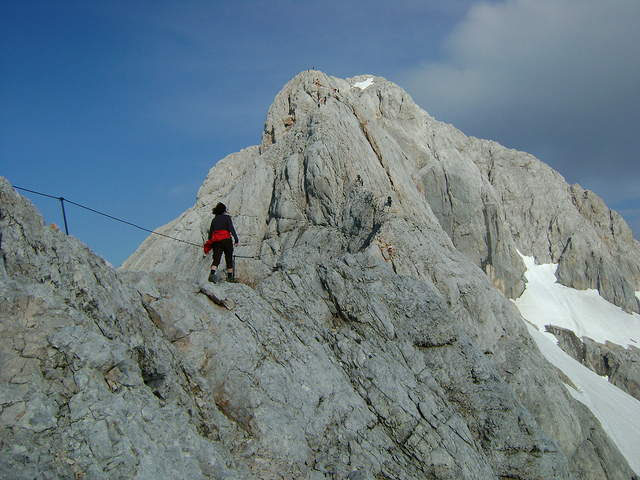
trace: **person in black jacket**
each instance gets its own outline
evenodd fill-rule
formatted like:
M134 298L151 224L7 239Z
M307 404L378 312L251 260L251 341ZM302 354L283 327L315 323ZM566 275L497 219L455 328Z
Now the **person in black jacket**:
M227 280L231 282L235 282L233 275L233 256L234 242L237 248L239 242L231 217L227 214L226 206L222 203L218 203L212 210L214 217L211 223L208 234L209 239L205 245L205 253L209 252L207 247L213 250L213 257L210 275L209 274L208 282L215 282L215 275L223 253L224 252L227 269ZM234 241L232 244L232 236Z

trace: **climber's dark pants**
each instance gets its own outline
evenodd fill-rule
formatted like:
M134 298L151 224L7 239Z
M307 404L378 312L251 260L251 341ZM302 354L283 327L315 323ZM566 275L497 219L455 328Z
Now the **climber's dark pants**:
M224 252L227 269L233 269L233 238L227 238L213 244L213 259L212 266L217 268L220 262L223 253Z

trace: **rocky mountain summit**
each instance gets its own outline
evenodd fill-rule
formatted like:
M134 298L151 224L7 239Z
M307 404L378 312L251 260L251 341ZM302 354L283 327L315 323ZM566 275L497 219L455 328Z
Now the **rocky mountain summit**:
M228 156L211 169L192 208L148 238L117 272L75 239L49 229L33 206L0 179L0 275L3 301L0 307L0 478L295 479L445 479L536 478L629 479L635 475L588 408L572 398L555 368L538 351L512 301L524 290L524 266L519 252L559 264L558 280L577 288L598 288L604 297L631 312L640 309L634 292L640 289L640 247L623 220L593 194L567 185L556 172L529 155L470 137L429 117L401 88L379 77L335 78L310 70L295 77L280 91L267 115L261 144ZM175 239L202 245L211 217L211 207L220 201L228 205L241 240L236 267L239 284L206 282L210 261L200 249Z
M409 274L425 280L432 277L433 266L425 265L429 243L455 248L488 274L495 286L512 298L522 293L524 265L517 251L535 257L540 263L558 263L558 280L568 287L597 289L604 298L628 311L640 312L640 301L634 294L640 287L640 245L623 219L594 193L566 183L561 175L529 154L505 148L494 142L469 137L449 125L438 122L417 106L403 89L381 78L341 80L311 70L292 79L277 96L268 113L260 147L249 147L222 160L213 168L198 193L196 206L159 231L201 244L213 201L227 200L245 240L242 253L260 257L258 262L244 261L241 269L246 282L254 285L268 274L280 255L297 241L308 228L320 227L346 237L347 243L336 251L363 251L385 259L400 274ZM199 252L152 235L122 267L177 272L180 277L193 278ZM384 250L391 244L399 254L390 258ZM422 241L421 234L430 238L429 242Z

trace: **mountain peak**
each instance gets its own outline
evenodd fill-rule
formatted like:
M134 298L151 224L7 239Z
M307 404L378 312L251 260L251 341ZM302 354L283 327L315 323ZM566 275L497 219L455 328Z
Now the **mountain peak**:
M383 78L370 75L362 75L347 79L339 79L315 70L308 70L300 73L285 85L283 89L277 94L266 118L261 147L264 152L268 147L283 137L297 122L302 121L321 107L330 106L335 103L340 103L352 109L357 108L365 108L366 103L361 98L365 90L374 90L369 92L370 97L380 96L395 97L402 99L407 98L413 106L413 102L404 90ZM383 112L389 114L392 112Z
M584 194L578 186L570 187L560 175L531 155L506 148L494 142L468 137L452 126L439 122L418 107L403 89L384 78L364 75L342 80L311 69L296 76L279 92L268 112L260 146L248 148L222 160L211 170L198 194L198 202L188 216L189 228L182 220L167 228L175 228L201 242L211 204L222 200L234 210L245 239L242 255L253 257L270 251L272 263L311 226L336 228L346 251L364 250L386 259L385 245L396 245L393 268L400 273L432 278L423 262L431 243L456 249L488 275L495 286L513 299L524 290L524 265L518 252L535 257L538 261L559 263L557 278L567 286L598 289L605 298L628 311L640 311L640 303L634 292L640 289L640 244L631 237L629 227L593 194ZM172 250L181 248L158 238L149 240L167 251L163 262L146 243L124 266L144 265L148 255L156 268L182 271ZM263 262L242 261L247 282L256 283L268 273Z
M628 309L638 309L639 246L595 196L567 185L559 174L528 154L469 137L429 116L399 87L379 77L361 76L341 81L310 70L297 76L279 93L267 115L262 143L221 159L206 176L194 206L150 236L117 272L74 239L49 229L33 209L0 177L0 285L3 301L0 305L1 417L0 470L30 478L133 476L140 478L525 478L632 478L630 467L593 414L573 399L555 368L542 356L512 300L525 288L522 254L558 263L558 275L567 283L596 283L601 292ZM217 201L226 203L240 239L233 268L240 283L207 283L211 261L201 251Z

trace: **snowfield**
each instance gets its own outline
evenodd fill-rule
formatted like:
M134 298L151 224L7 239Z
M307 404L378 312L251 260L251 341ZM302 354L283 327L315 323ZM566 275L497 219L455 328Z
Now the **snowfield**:
M555 273L558 265L550 264L536 265L533 257L522 256L527 268L526 277L528 281L525 292L516 300L516 304L525 318L544 333L546 325L553 325L573 331L579 337L585 336L603 344L608 341L624 347L634 346L640 348L640 314L629 314L605 300L594 289L579 291L556 283ZM548 334L551 338L555 338L552 334Z
M374 81L372 77L370 77L365 80L354 84L353 87L363 90L370 86L374 83Z
M556 338L551 334L545 332L545 326L550 324L573 331L579 337L587 336L602 344L609 341L625 347L632 345L638 347L640 340L640 315L627 313L600 297L596 290L579 291L556 283L555 273L557 265L548 264L536 265L534 258L523 256L527 269L526 276L528 282L525 292L515 302L524 318L529 322L527 326L532 336L547 359L564 373L573 383L575 388L566 385L572 396L588 407L596 416L636 473L640 475L640 402L608 382L606 378L601 377L569 356L557 346ZM635 294L640 297L640 291Z

